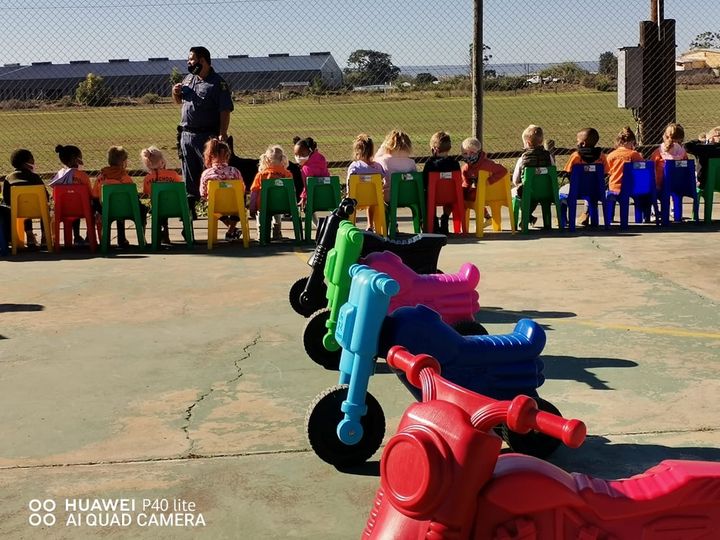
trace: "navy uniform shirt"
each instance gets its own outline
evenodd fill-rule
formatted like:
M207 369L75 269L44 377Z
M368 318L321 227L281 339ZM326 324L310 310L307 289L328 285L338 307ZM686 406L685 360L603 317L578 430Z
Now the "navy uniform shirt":
M208 76L204 80L195 75L188 74L182 82L182 98L181 125L189 131L198 132L208 132L219 133L220 123L220 111L232 111L234 108L229 87L224 79L212 69Z

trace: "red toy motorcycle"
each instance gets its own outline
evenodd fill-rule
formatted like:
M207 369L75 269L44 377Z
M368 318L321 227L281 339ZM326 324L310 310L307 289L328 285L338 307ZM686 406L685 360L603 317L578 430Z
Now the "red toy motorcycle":
M585 438L585 424L539 411L531 398L519 396L510 401L497 401L469 391L442 378L437 360L428 355L413 355L401 347L393 347L386 360L394 368L405 372L408 380L423 391L423 402L411 405L404 414L397 431L384 450L381 463L381 483L362 538L385 539L562 540L708 540L720 537L720 463L668 460L630 479L608 481L577 473L570 473L539 459L518 454L499 455L502 442L492 428L502 423L519 432L537 430L560 439L569 447L578 447Z

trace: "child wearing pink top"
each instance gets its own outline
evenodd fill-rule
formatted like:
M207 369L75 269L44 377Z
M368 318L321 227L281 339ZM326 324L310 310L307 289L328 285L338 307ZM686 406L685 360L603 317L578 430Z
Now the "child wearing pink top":
M415 162L410 156L412 152L412 143L407 133L399 130L392 130L386 137L376 155L374 160L381 165L386 171L383 188L384 199L386 203L389 203L390 197L391 175L396 172L416 172L417 168Z
M684 136L684 129L682 125L675 123L671 123L667 125L663 134L663 141L655 151L651 154L650 158L655 164L655 174L656 186L658 190L662 189L664 172L664 164L666 160L684 160L688 159L688 154L683 146Z
M353 145L353 156L354 160L348 168L347 175L347 180L352 175L361 175L380 174L384 179L386 176L386 172L383 166L374 160L373 156L374 152L374 145L373 141L367 134L361 133L355 139ZM374 212L375 210L373 206L368 206L368 230L371 230L371 225L374 221Z
M243 181L240 171L228 164L231 153L227 143L216 138L212 138L205 143L204 158L204 163L206 167L201 176L200 181L200 195L203 200L207 200L208 196L208 182L211 180ZM228 227L225 237L226 240L236 240L240 238L241 230L236 227L239 220L239 216L221 216L220 221Z
M300 165L303 183L303 190L300 196L300 205L304 210L307 196L306 186L308 177L317 176L323 177L330 176L326 158L317 150L317 144L311 137L297 140L294 147L294 154L296 163Z

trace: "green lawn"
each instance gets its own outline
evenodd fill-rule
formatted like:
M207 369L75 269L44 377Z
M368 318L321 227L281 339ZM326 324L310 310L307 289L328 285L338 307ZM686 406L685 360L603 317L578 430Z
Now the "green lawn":
M427 155L429 138L433 132L442 129L451 132L457 149L461 140L471 133L471 100L468 96L457 97L443 93L424 95L408 93L397 95L357 95L302 99L254 105L239 102L232 117L231 128L239 155L257 157L270 143L280 143L291 153L291 140L294 135L314 137L329 160L350 159L352 141L357 132L368 132L379 143L387 131L396 127L407 131L415 141L415 155ZM45 172L56 170L59 165L54 149L56 144L76 144L84 150L86 169L97 169L105 164L105 150L112 145L124 145L130 152L130 168L140 168L139 150L153 143L165 149L171 166L179 166L175 150L175 127L179 118L179 108L171 103L152 106L120 107L93 109L78 108L10 111L0 111L0 142L6 156L0 169L1 174L9 171L9 155L13 148L28 147L35 153L38 170ZM574 147L576 131L588 125L600 130L602 146L611 146L615 135L624 125L635 126L631 112L616 107L616 94L582 91L558 93L545 91L519 94L486 94L484 109L484 137L487 150L495 153L520 149L520 133L530 122L544 126L547 138L555 139L557 147ZM716 114L720 93L718 89L678 90L678 120L685 125L688 139L720 122Z

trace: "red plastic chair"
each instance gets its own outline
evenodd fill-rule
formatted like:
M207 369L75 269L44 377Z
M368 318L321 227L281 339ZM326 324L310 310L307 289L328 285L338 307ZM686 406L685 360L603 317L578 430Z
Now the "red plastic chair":
M465 212L463 195L462 190L462 178L460 170L450 172L430 172L428 178L427 209L427 215L432 216L436 214L436 206L452 205L453 232L457 234L466 232L464 217ZM429 216L426 220L426 232L433 233L434 227L434 220Z
M72 245L72 221L79 218L85 218L86 224L88 241L91 252L95 252L97 246L96 231L93 214L90 202L90 193L87 186L79 184L53 186L53 197L55 204L55 211L53 229L53 234L56 242L55 247L56 251L60 252L60 226L62 222L64 229L64 243L66 247Z

